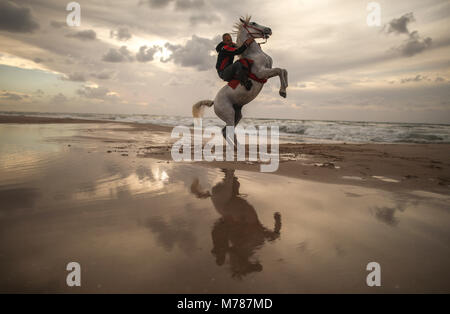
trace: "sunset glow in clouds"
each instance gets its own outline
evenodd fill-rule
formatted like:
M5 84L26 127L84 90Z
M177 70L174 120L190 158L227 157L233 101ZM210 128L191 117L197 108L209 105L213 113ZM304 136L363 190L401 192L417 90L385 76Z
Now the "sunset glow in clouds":
M190 116L192 104L201 99L211 99L223 84L214 67L216 56L214 49L224 31L229 33L240 16L251 15L253 20L271 28L274 34L262 48L274 59L274 66L286 68L289 72L288 99L278 97L279 80L273 79L265 86L260 96L245 108L248 117L450 123L450 1L378 1L381 9L381 26L369 27L366 22L368 1L311 1L289 0L278 1L254 0L244 1L192 0L78 1L81 6L81 26L69 27L66 23L66 2L55 0L19 0L0 2L0 111L84 112L105 113L140 113Z

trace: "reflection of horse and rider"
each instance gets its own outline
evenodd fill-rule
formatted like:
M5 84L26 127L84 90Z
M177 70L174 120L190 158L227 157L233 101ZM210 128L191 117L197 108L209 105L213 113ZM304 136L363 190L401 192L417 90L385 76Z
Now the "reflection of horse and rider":
M193 105L192 113L194 117L201 117L205 106L210 107L214 104L214 110L217 116L227 124L222 130L225 138L225 134L226 126L236 126L242 117L241 111L243 106L249 103L256 98L262 89L267 79L278 76L280 80L280 88L279 93L281 97L286 98L286 89L288 86L288 75L287 70L280 68L272 68L272 58L261 49L261 43L258 43L254 40L259 38L267 40L272 34L272 30L268 27L260 25L256 22L250 21L250 16L245 19L241 19L235 26L235 33L237 34L236 45L232 41L231 35L227 33L223 35L222 42L215 48L219 53L216 68L220 77L228 83L219 90L214 100L202 100ZM233 62L235 55L240 55L239 61Z
M234 170L227 169L222 171L226 174L222 181L216 184L211 191L202 191L198 179L194 180L191 186L191 192L199 198L210 198L216 209L221 216L215 223L213 227L212 234L213 248L211 253L215 256L217 265L223 265L226 259L226 255L229 254L229 263L231 267L232 276L236 278L241 278L249 273L262 271L263 267L258 260L252 261L250 260L257 249L263 245L266 240L271 241L279 238L281 226L281 216L278 212L274 214L274 218L275 222L273 231L263 226L259 220L254 207L239 194L240 183L234 174Z

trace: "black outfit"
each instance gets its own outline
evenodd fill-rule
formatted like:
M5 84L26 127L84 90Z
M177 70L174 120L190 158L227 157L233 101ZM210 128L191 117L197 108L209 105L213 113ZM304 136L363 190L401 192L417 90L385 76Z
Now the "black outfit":
M219 77L226 81L231 81L233 78L237 78L243 85L248 81L247 72L242 63L238 62L233 63L234 59L234 56L238 55L242 53L247 49L247 45L243 44L241 47L237 48L234 46L229 46L221 42L216 47L216 51L219 53L216 65L216 67Z

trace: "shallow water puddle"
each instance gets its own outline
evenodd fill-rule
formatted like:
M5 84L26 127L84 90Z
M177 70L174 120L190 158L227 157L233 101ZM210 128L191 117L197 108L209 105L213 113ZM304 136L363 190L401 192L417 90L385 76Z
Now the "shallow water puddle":
M382 176L371 176L374 178L385 182L398 183L401 181L399 180L398 180Z
M361 177L355 176L342 176L343 179L352 180L356 180L361 181L365 180Z
M2 232L0 239L0 292L71 292L66 283L65 267L69 261L79 262L82 270L82 292L228 293L372 292L366 284L366 265L374 260L382 266L382 292L424 292L449 290L450 236L450 220L448 200L426 192L394 193L357 186L326 184L262 173L209 168L187 163L162 162L148 158L134 158L99 152L88 153L83 145L68 148L63 141L49 142L45 132L46 126L40 126L43 132L36 132L36 128L8 130L14 140L2 142L0 154L0 225ZM14 162L18 156L24 156L20 162ZM363 178L347 177L355 181Z

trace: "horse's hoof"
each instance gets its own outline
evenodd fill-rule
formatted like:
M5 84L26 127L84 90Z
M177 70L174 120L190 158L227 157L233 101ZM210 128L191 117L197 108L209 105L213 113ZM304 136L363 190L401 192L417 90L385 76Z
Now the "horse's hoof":
M281 97L286 98L286 95L287 97L286 91L280 91L279 93Z

